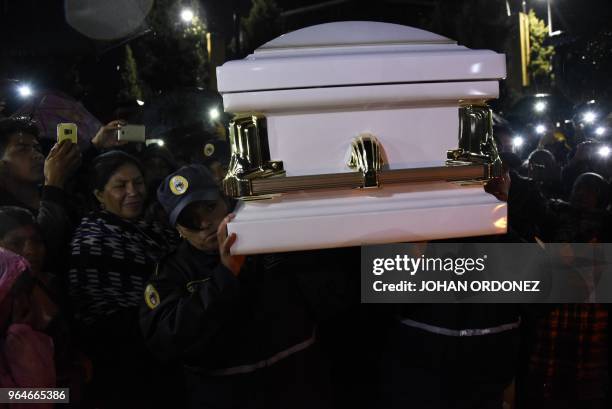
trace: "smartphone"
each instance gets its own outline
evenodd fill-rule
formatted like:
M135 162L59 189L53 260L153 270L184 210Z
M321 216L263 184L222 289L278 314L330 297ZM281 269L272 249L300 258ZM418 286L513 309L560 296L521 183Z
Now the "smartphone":
M60 143L65 140L69 140L76 145L77 141L77 125L74 123L59 123L57 126L57 142Z
M145 125L125 125L117 130L117 137L119 141L140 142L145 142Z

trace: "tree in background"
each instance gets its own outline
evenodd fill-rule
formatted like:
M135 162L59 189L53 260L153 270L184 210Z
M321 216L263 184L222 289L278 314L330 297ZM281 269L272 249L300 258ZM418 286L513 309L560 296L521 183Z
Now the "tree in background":
M554 75L552 71L552 62L555 52L554 47L549 45L545 45L545 42L548 37L548 28L544 22L536 16L534 10L530 10L528 14L529 22L530 39L531 57L528 69L534 83L537 86L541 84L546 85L552 85L554 79Z
M208 64L206 44L206 25L202 18L202 12L197 1L183 2L176 0L157 0L147 20L151 32L132 42L133 58L137 65L137 73L140 81L143 97L146 98L164 91L183 87L190 88L194 87L206 88L208 79ZM188 24L180 19L181 8L189 5L194 12L194 18Z
M249 15L242 20L242 26L245 34L244 43L244 50L251 51L281 34L281 20L279 8L274 0L252 0L252 6Z
M125 53L125 57L121 75L122 87L118 96L121 101L143 100L143 95L138 74L138 70L136 61L134 57L132 49L129 44L124 46Z

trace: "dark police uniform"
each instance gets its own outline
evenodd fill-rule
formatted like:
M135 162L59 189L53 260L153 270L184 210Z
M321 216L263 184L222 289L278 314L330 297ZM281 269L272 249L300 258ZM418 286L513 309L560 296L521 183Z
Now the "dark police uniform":
M327 407L326 372L317 352L315 322L306 295L300 285L300 269L308 264L294 254L249 257L239 276L235 277L220 261L218 255L199 251L185 241L176 251L163 259L146 288L140 323L148 346L157 357L165 361L181 362L184 368L189 406L203 408L302 408Z
M395 307L395 322L390 331L381 365L384 369L382 374L380 398L373 407L391 409L408 407L418 409L498 409L502 407L502 396L505 389L512 381L516 373L519 350L519 333L524 310L521 304L402 304ZM478 237L446 240L451 243L463 242L467 245L460 250L463 257L478 248L471 247L469 243L503 242L514 242L518 240L512 233L505 236ZM436 256L435 249L429 248L427 255Z

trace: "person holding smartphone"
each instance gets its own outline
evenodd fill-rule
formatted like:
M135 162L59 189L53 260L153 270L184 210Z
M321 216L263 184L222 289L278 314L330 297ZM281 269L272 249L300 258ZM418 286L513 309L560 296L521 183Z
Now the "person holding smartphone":
M46 158L43 154L38 135L38 129L35 124L27 118L11 117L0 120L0 205L21 207L29 210L35 215L42 232L45 243L51 254L58 254L69 241L75 218L75 209L72 209L65 188L66 181L74 173L81 163L81 154L78 146L67 141L54 145Z

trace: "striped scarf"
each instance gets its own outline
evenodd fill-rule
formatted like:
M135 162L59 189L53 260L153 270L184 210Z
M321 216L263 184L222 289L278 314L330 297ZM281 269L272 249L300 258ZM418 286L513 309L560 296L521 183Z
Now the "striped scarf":
M68 287L77 320L87 325L93 324L97 319L126 308L138 307L143 297L144 285L160 258L174 247L177 242L176 234L155 223L149 223L142 220L126 220L105 211L91 213L83 218L73 237L71 244L71 255L68 276Z

